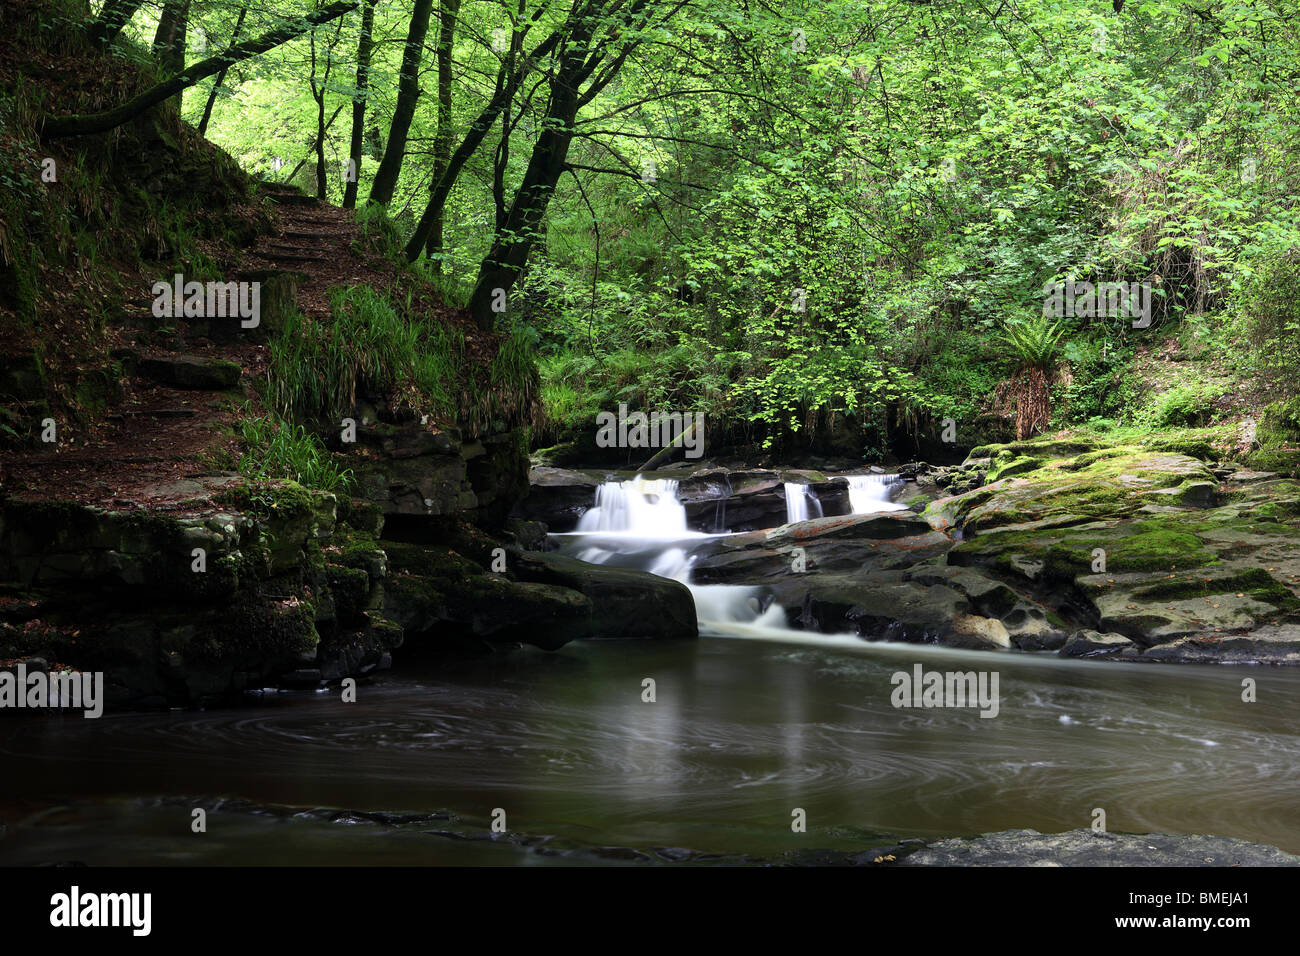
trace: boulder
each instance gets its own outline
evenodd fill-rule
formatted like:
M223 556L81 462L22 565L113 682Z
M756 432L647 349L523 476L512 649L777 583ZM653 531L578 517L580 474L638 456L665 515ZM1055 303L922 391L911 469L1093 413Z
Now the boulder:
M1074 657L1092 657L1117 654L1135 646L1131 640L1123 635L1111 632L1103 633L1089 629L1082 629L1073 633L1060 652L1061 656Z
M590 639L681 639L698 637L694 602L689 590L679 582L637 570L593 565L560 554L521 552L512 555L510 563L513 572L520 580L566 588L579 593L591 603L590 629L580 636Z
M592 473L545 466L535 466L529 470L527 495L515 505L512 515L520 520L544 522L551 532L568 532L574 530L581 515L594 506L596 490L604 479Z

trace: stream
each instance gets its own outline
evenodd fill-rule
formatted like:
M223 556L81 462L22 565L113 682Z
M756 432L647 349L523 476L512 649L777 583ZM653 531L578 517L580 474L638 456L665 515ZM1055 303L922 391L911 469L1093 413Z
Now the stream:
M852 851L905 838L931 838L1026 827L1051 832L1089 826L1100 807L1111 831L1218 834L1300 851L1300 707L1300 674L1294 669L1140 665L883 643L786 630L743 587L694 587L702 638L694 642L577 642L551 654L533 649L424 671L407 665L360 684L357 703L343 703L337 690L252 695L243 706L199 712L109 714L95 721L63 714L1 721L0 863L179 864L519 864L591 862L571 848L627 848L606 858L636 860L644 850L657 859L699 858L701 854L766 855L811 847ZM575 534L555 537L560 548L593 561L634 564L688 581L692 541L669 484L605 487ZM895 708L892 674L925 669L997 672L1001 702L996 720L970 708ZM854 497L854 510L891 508L887 481ZM487 838L494 810L500 809L517 840ZM308 811L312 807L408 814L386 818ZM206 834L190 832L194 807L208 810ZM1257 680L1257 702L1241 702L1243 677ZM806 811L807 833L790 829L795 808ZM645 679L654 680L655 701L643 700Z

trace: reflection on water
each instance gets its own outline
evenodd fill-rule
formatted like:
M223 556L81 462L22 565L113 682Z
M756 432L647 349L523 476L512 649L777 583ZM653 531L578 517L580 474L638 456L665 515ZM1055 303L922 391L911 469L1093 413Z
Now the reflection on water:
M426 678L408 672L361 685L357 704L343 704L336 694L276 694L243 708L200 713L109 715L97 721L60 717L0 721L0 752L6 783L1 812L0 861L175 862L503 862L502 848L327 822L245 814L195 838L186 806L210 806L220 797L287 806L454 813L482 825L501 807L512 831L608 845L685 847L716 852L764 853L811 846L858 850L874 835L933 837L1021 827L1057 831L1091 825L1093 808L1104 808L1112 831L1214 833L1300 850L1300 709L1295 706L1300 677L1294 670L1141 666L874 644L847 638L789 635L739 625L695 643L603 643L572 645L551 656L535 651ZM998 669L1002 701L997 719L981 719L976 709L901 710L890 707L890 675L919 661L932 670ZM809 833L790 832L791 810L806 809ZM1258 703L1241 702L1241 679L1258 681ZM656 702L642 702L644 678L656 681Z

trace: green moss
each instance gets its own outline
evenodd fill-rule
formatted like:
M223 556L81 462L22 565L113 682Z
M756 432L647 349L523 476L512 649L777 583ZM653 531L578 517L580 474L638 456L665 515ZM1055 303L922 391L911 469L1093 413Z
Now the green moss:
M360 620L361 612L366 608L370 585L369 577L364 570L336 565L329 565L324 573L333 596L339 621L345 626L352 626Z
M387 579L385 583L385 596L392 606L400 607L403 613L413 619L435 619L441 617L446 604L446 597L428 578L407 574L397 574Z
M1042 466L1044 459L1025 455L1016 455L1008 451L1000 452L994 460L986 478L986 482L990 483L999 479L1024 474L1036 470Z
M1251 453L1246 457L1245 462L1250 468L1262 471L1268 471L1288 475L1300 475L1300 448L1294 449L1262 448Z
M306 557L306 564L309 575L315 580L324 581L328 565L326 557L320 543L313 539L309 539L304 544L302 549Z
M1090 467L1098 462L1122 457L1130 453L1130 449L1122 447L1101 450L1084 454L1062 463L1061 468L1067 471L1079 471Z
M976 447L968 454L968 459L985 458L994 458L1003 453L1013 456L1026 455L1045 459L1050 458L1064 458L1089 452L1097 449L1099 445L1097 440L1083 436L1077 436L1065 439L1047 437L1001 444L990 444Z
M404 639L404 631L401 626L373 612L368 615L369 631L381 645L389 650L400 646Z
M317 646L320 638L315 626L316 609L312 602L299 599L274 601L243 593L207 627L184 647L184 653L195 660L218 661L233 657L263 661L288 658L311 651Z
M1213 445L1207 439L1192 437L1167 437L1163 438L1154 438L1144 443L1144 447L1156 451L1180 454L1207 462L1215 461L1219 457Z
M1194 535L1162 528L1125 538L1119 546L1107 554L1107 570L1119 572L1152 570L1196 568L1218 563L1217 555L1212 551L1206 549L1203 542Z
M387 555L390 572L412 574L444 581L450 581L467 577L485 575L484 568L450 549L388 541L383 541L380 545Z
M1300 443L1300 398L1294 398L1286 401L1276 402L1266 407L1260 419L1256 435L1258 439L1265 447Z
M330 555L331 563L341 565L345 567L365 569L373 560L376 552L382 552L382 547L373 536L363 531L349 528L337 531L330 540L330 545L339 551Z
M1250 569L1221 577L1203 578L1183 578L1163 581L1135 590L1133 597L1158 600L1176 600L1211 596L1217 594L1240 593L1283 610L1292 611L1300 609L1300 602L1291 591L1262 569Z
M378 504L364 499L342 496L338 500L338 519L340 523L371 536L378 536L382 531L384 516L382 509Z
M319 495L292 481L268 481L226 486L213 497L215 501L253 515L293 518L310 514L319 507Z
M1219 557L1193 534L1163 529L1116 538L1101 536L1075 538L1047 547L1044 557L1045 571L1050 577L1065 579L1078 575L1094 573L1095 552L1099 549L1105 552L1105 573L1120 573L1198 568L1219 564Z

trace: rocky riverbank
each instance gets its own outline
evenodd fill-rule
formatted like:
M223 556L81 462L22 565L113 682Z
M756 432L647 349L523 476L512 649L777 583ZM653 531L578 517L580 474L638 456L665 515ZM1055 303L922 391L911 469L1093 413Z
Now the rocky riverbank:
M690 542L693 583L760 587L761 600L783 608L789 626L826 633L857 633L865 638L994 650L1051 651L1066 656L1120 660L1300 664L1300 481L1215 460L1213 448L1192 436L1172 447L1157 440L1126 443L1092 437L1053 438L978 448L960 466L936 469L917 463L904 468L896 499L911 504L907 510L849 515L833 493L822 518ZM843 488L843 478L750 469L732 473L708 468L680 477L679 495L696 530L715 531L700 515L774 513L781 482L801 478L816 488ZM595 474L535 468L526 514L564 526L576 521L584 493L590 502L598 480Z
M388 426L362 431L356 458L361 487L370 497L355 498L308 490L290 482L250 485L234 475L201 477L143 489L149 508L121 501L109 508L77 501L15 498L0 501L0 657L6 669L104 671L110 707L200 705L263 686L312 687L388 668L395 656L472 656L526 642L549 650L580 638L693 638L697 634L693 602L685 586L642 572L597 568L555 555L522 552L502 523L526 471L517 441L470 440L416 426Z

